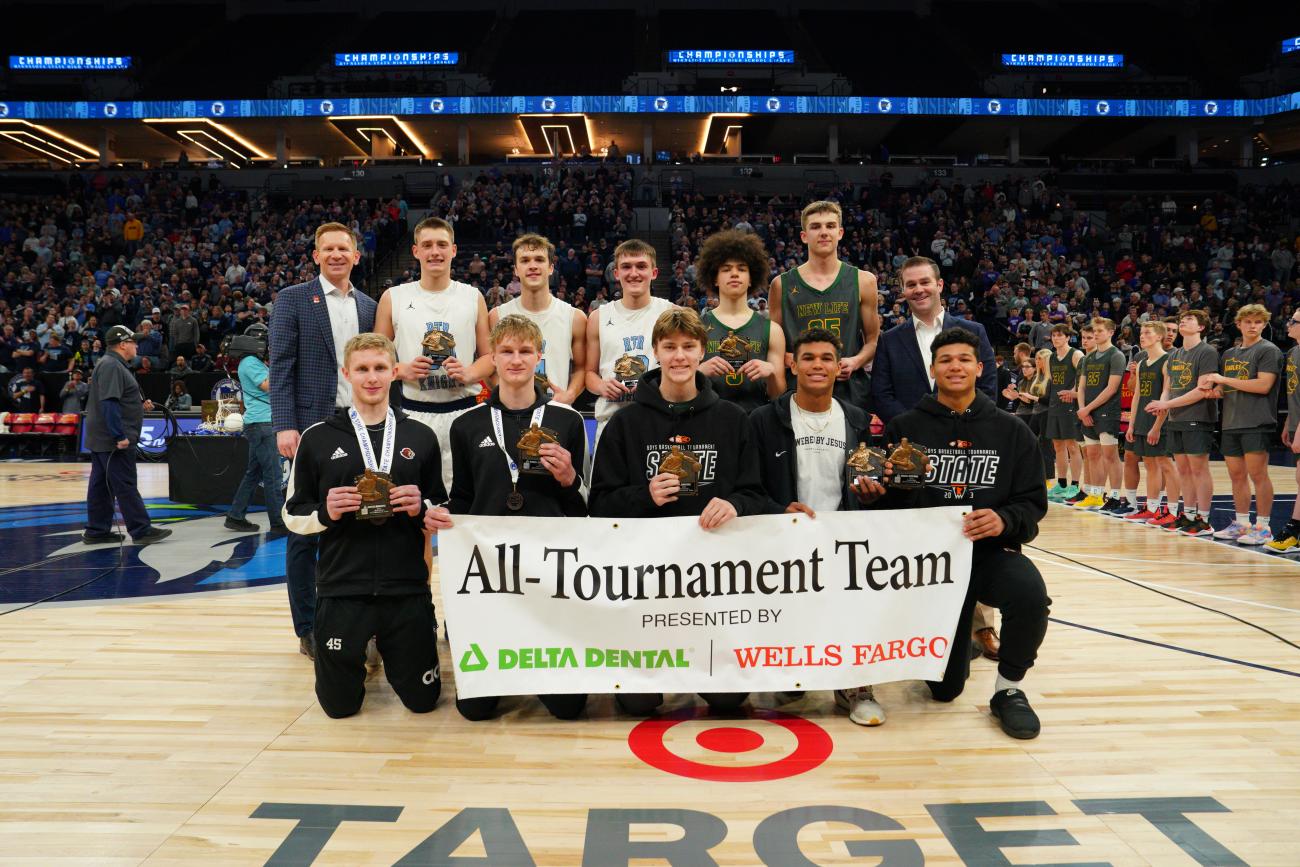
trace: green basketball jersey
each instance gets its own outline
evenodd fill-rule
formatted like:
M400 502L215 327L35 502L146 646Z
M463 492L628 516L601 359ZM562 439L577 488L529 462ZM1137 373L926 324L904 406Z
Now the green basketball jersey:
M738 368L751 359L767 360L771 324L768 318L757 313L751 313L749 320L740 328L731 328L720 321L712 310L707 310L701 319L709 331L705 358L721 355ZM738 404L748 412L768 402L766 381L754 381L738 372L724 377L710 377L712 386L721 398ZM721 350L721 343L734 333L739 340L742 357L731 357Z
M825 328L838 336L842 343L844 357L856 355L862 348L862 328L858 282L858 269L849 263L841 262L839 273L834 282L824 290L813 289L801 278L797 267L780 275L781 287L782 324L788 347L792 346L795 340L802 332L811 328Z

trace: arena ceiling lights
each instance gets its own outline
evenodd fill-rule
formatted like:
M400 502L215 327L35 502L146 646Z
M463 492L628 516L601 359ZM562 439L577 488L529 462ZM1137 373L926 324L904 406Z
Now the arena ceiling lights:
M99 155L97 150L44 126L33 124L25 120L0 120L0 135L13 144L23 149L68 165L81 161L97 159Z
M555 155L554 139L558 138L562 155L578 154L584 144L590 153L593 145L589 120L584 113L548 114L520 114L518 119L534 155Z
M724 154L729 137L734 133L740 134L743 130L743 124L737 123L735 119L751 117L749 113L716 113L708 116L704 122L699 146L697 150L701 154Z
M219 160L241 168L247 166L255 159L270 159L269 155L227 127L205 118L184 118L178 119L146 118L142 121L151 128L187 147L193 145Z
M366 156L373 156L372 140L377 137L386 139L392 143L395 155L432 157L425 145L404 121L394 115L355 115L351 116L331 116L326 119Z

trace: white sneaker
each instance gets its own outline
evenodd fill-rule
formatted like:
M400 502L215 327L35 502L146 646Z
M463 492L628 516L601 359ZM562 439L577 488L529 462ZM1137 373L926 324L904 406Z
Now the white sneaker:
M1246 535L1251 531L1251 527L1247 524L1234 520L1231 524L1213 533L1213 538L1221 540L1226 540L1235 541Z
M1273 541L1271 530L1268 526L1256 526L1237 540L1239 545L1243 545L1256 546L1265 544Z
M884 724L886 717L883 708L874 698L873 687L867 686L843 690L834 690L836 704L840 707L848 710L850 720L858 725L869 726L876 726Z

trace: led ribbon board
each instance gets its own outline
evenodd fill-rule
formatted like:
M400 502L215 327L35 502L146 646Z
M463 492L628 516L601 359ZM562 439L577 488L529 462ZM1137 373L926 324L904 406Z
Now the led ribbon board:
M14 70L74 71L100 71L125 70L130 68L132 58L127 56L20 56L10 55L9 60L9 69Z
M458 64L459 52L427 52L385 52L335 53L334 63L335 67L373 67L396 66L452 66Z
M668 64L718 64L731 65L736 64L777 65L794 64L796 53L792 50L748 50L729 49L725 50L672 50L668 52Z

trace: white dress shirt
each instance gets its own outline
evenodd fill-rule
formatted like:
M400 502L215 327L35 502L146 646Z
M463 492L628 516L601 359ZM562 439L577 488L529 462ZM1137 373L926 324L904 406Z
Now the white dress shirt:
M914 315L912 320L915 333L922 360L931 389L934 387L934 380L930 371L931 345L942 329L943 323L943 314L939 313L936 317L934 326L927 326Z
M359 333L359 322L354 287L349 283L345 289L340 289L322 275L319 279L323 287L337 364L341 367L344 359L344 347L348 341ZM352 399L350 385L336 367L336 407L351 407Z

